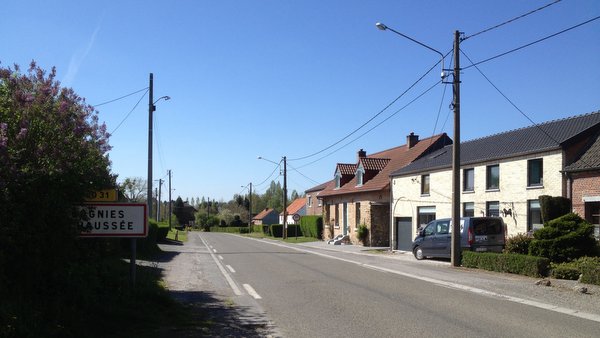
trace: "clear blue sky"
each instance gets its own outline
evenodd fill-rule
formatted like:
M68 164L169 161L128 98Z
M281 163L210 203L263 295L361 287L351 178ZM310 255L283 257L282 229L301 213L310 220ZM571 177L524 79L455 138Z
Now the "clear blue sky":
M149 73L154 73L154 98L169 94L171 101L159 101L155 115L154 179L164 178L168 169L173 171L174 198L207 197L228 200L251 181L260 194L269 184L255 186L269 177L275 165L257 159L258 155L278 162L283 155L293 159L316 153L344 137L383 109L439 59L439 55L391 32L376 30L375 23L380 22L445 53L451 50L455 29L470 35L544 5L553 0L455 1L262 0L178 1L51 1L5 0L0 8L0 61L4 67L16 63L24 67L33 59L46 70L56 65L59 80L95 105L148 87ZM541 122L600 110L600 19L576 29L478 66L482 72L534 121ZM420 99L354 142L347 144L394 113L440 79L437 67L413 90L360 131L330 150L305 160L289 161L287 189L301 192L333 177L336 163L355 163L358 148L372 153L404 144L411 130L423 138L445 131L452 137L451 86L438 85ZM462 42L461 50L475 62L537 40L600 15L600 0L564 0L534 14ZM121 178L147 176L148 96L144 97L119 128L115 130L145 92L97 108L112 134L112 170ZM462 141L531 125L472 66L461 73ZM471 63L461 54L461 67ZM334 154L313 162L337 148ZM439 123L433 131L440 107ZM281 180L276 171L272 179Z

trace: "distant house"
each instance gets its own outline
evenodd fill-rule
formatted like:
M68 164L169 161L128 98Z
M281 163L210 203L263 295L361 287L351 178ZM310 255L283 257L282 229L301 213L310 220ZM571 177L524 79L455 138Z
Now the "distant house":
M595 112L501 133L461 143L460 174L460 204L461 216L501 216L506 224L509 236L543 227L540 208L539 195L570 197L568 185L571 181L574 208L584 215L587 208L591 220L597 222L598 206L600 199L600 180L598 170L600 163L597 158L596 139L600 131L600 112ZM392 183L391 231L394 249L409 250L419 227L434 219L452 217L452 151L453 145L449 145L417 160L405 167L395 171L390 175Z
M191 205L186 201L182 205L178 207L176 202L173 212L176 216L181 226L193 226L195 221L195 214L198 210Z
M267 208L263 210L258 214L252 218L252 220L253 224L258 225L264 225L277 224L278 220L278 213L275 209Z
M323 212L322 204L322 200L319 198L319 194L325 189L330 182L324 183L309 189L305 191L306 201L306 215L316 215L321 216Z
M306 214L306 199L304 196L303 198L299 198L293 201L286 209L287 213L287 224L294 224L299 223L294 220L294 215L305 216ZM284 218L283 212L279 214L279 224L283 224L283 216Z
M573 211L595 226L595 234L596 238L600 238L600 132L598 134L583 142L582 149L574 154L574 161L566 167L564 171L567 177L567 197L572 198L572 203Z
M323 201L323 208L324 238L330 238L339 234L348 235L353 243L359 243L356 235L359 225L365 225L369 230L369 240L365 245L374 246L388 246L390 237L389 231L390 225L390 173L403 167L417 159L452 142L446 134L442 134L420 140L418 135L412 133L406 137L406 144L369 155L362 149L358 151L356 163L338 163L336 167L333 180L318 195Z

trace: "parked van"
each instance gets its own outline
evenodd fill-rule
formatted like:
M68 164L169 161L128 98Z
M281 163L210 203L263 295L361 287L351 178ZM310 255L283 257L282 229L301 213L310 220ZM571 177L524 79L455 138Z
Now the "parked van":
M460 222L461 242L461 246L462 250L466 250L482 252L502 252L505 246L506 236L506 227L501 217L463 217ZM449 217L432 221L422 228L413 242L412 249L414 256L419 260L428 257L432 257L451 258L451 243L452 221Z

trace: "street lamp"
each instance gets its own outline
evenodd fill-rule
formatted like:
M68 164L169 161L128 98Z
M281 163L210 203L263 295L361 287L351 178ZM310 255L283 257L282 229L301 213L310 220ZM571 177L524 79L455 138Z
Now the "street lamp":
M460 75L459 54L460 32L455 30L454 39L454 53L453 90L453 101L452 105L454 110L454 140L452 156L452 220L453 224L452 228L451 247L451 262L452 266L461 266L460 235L460 141ZM442 82L445 78L444 61L444 57L442 53L437 50L401 33L378 22L375 26L381 31L389 30L422 46L437 53L441 56L442 68Z
M287 239L287 181L286 156L283 156L282 159L284 165L283 170L283 175L284 179L283 184L283 239ZM277 163L268 159L258 156L258 159L261 159L270 162L274 164L278 165L282 162Z

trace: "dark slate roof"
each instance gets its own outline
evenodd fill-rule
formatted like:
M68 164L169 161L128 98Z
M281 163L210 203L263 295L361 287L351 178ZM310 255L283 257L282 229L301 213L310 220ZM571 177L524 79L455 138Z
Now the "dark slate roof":
M308 193L311 192L320 191L326 188L330 181L323 183L309 189L304 192Z
M590 142L590 144L580 157L571 164L565 167L565 172L577 172L591 170L595 170L600 169L600 134L597 134Z
M514 157L529 154L549 151L560 149L562 144L585 131L600 125L600 111L547 122L533 126L505 132L461 143L461 165L465 165ZM389 175L396 176L431 170L446 168L450 167L452 162L452 144L421 158Z

